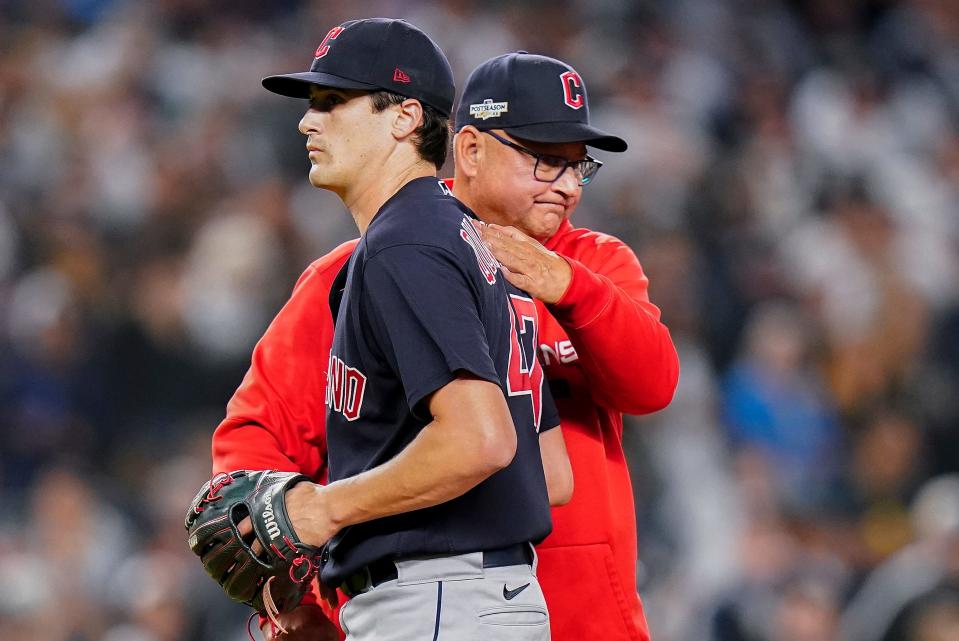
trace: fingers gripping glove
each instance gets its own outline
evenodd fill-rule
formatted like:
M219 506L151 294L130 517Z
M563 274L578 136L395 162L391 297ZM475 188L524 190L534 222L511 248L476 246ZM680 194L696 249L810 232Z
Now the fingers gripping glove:
M185 519L189 546L201 559L206 572L221 585L231 599L248 605L265 614L277 625L276 614L292 610L311 588L312 581L320 567L321 549L299 542L288 516L284 498L286 490L302 481L311 481L305 475L287 472L242 470L217 475L202 486L192 502ZM255 537L264 549L258 557L248 544L242 538L236 525L249 515L252 520Z

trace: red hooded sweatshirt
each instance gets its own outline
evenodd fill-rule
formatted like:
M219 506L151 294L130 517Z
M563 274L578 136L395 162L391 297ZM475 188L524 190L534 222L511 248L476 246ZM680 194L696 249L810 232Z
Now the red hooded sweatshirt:
M667 328L659 320L661 311L648 300L648 281L634 253L621 241L608 235L574 227L566 220L545 246L563 256L573 269L572 281L559 303L539 306L541 355L559 412L575 480L572 502L553 510L554 532L540 544L538 574L549 608L553 641L580 641L599 637L607 641L647 641L649 636L641 601L636 590L637 539L633 497L622 441L622 413L642 414L660 410L670 402L678 380L678 357ZM326 481L325 399L326 367L334 329L327 298L333 280L358 241L349 241L313 263L299 279L290 298L254 349L251 367L227 408L227 415L213 436L214 472L242 469L273 469L302 472L321 483Z

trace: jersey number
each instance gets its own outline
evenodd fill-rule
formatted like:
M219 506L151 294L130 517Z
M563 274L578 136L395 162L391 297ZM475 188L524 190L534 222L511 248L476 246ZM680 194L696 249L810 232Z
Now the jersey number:
M537 313L535 304L532 299L515 294L510 294L511 309L509 314L511 325L511 336L510 357L507 384L509 396L529 395L531 400L535 429L539 432L542 409L543 370L536 357L536 347L538 343L537 328Z

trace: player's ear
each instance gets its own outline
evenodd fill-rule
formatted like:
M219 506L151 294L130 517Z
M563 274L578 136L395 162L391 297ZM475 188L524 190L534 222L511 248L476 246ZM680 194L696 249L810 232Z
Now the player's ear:
M424 115L423 108L420 102L414 99L407 99L398 105L393 123L392 130L393 135L399 140L404 139L414 134L418 127L423 123Z
M453 148L456 171L467 177L473 177L477 174L482 152L482 141L480 131L471 125L467 125L460 130L454 138Z

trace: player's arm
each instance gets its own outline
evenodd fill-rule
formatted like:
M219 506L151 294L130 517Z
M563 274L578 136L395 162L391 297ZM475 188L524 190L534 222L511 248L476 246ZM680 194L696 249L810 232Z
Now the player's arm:
M668 329L660 321L660 310L649 301L648 281L634 253L622 242L608 236L588 249L578 260L556 254L514 228L489 225L483 227L483 237L497 258L507 268L506 277L517 286L544 302L550 312L567 332L589 381L594 400L605 406L625 413L640 414L656 411L668 405L675 391L679 373L678 357Z
M392 459L372 469L324 487L301 484L288 492L289 512L298 535L307 542L321 544L337 531L349 525L437 505L462 495L511 462L516 452L517 432L491 356L483 320L484 306L494 299L492 285L483 278L471 248L465 243L452 249L420 244L395 245L378 251L364 262L363 276L366 293L360 303L368 326L369 340L402 383L409 411L427 422L408 445Z
M558 426L540 433L539 442L550 505L555 506L565 505L571 500L574 489L573 474L561 428Z
M515 428L501 388L497 385L467 374L461 375L433 393L427 403L433 418L403 451L391 460L361 474L323 486L301 483L287 492L286 499L294 528L303 542L321 545L344 527L397 514L434 506L462 495L496 472L508 466L515 454L517 440Z

